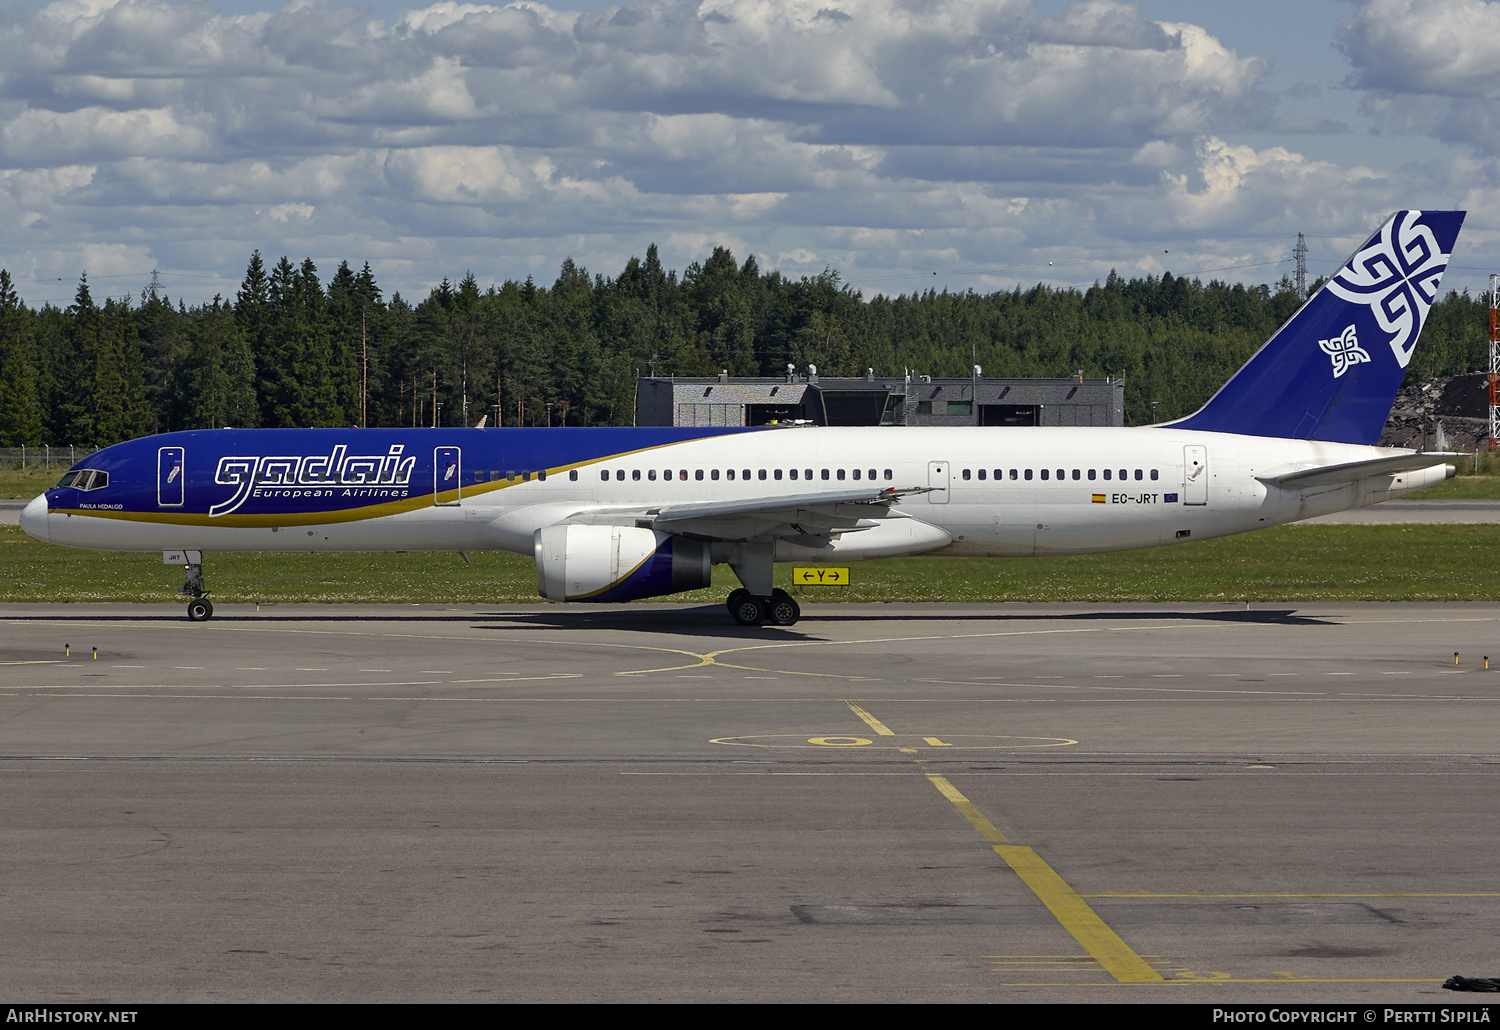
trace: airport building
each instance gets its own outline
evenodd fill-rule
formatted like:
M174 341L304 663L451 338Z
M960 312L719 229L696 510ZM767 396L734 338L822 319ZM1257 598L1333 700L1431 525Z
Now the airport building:
M640 426L753 426L797 420L827 426L1124 426L1124 379L1074 377L1058 379L986 378L978 374L964 379L912 375L885 377L870 372L863 378L819 377L814 365L801 374L789 366L785 377L641 377L637 381L636 424Z

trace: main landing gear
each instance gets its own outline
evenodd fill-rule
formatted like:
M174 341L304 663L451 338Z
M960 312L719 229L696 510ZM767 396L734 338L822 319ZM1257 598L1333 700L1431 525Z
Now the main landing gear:
M800 617L800 606L789 594L778 588L773 590L769 597L758 597L742 587L730 593L727 603L728 611L739 625L758 625L762 623L778 626L790 626L796 623Z
M188 598L187 614L190 621L199 622L208 620L213 615L213 606L206 596L208 592L204 587L201 564L185 564L185 582L178 592Z

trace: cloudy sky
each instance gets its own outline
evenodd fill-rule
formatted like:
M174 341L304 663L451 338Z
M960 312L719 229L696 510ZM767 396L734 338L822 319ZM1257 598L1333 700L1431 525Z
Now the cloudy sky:
M1180 273L1264 283L1289 273L1297 231L1307 232L1312 273L1328 273L1393 209L1460 206L1471 212L1445 285L1481 290L1500 265L1500 126L1491 104L1500 93L1500 4L1465 0L1275 0L1254 4L1023 0L666 0L408 6L295 1L279 8L251 0L0 0L0 258L28 303L68 303L83 269L99 294L138 293L156 268L170 295L195 303L235 289L251 252L312 258L327 276L341 259L370 263L382 287L419 299L436 280L473 271L482 284L533 275L550 284L565 256L608 276L655 241L668 267L684 267L720 243L794 277L833 267L867 295L939 288L990 290L1041 281L1083 286L1107 274Z

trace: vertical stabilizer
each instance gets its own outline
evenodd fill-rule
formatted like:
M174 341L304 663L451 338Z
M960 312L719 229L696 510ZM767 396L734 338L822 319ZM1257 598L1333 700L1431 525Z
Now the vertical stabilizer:
M1465 216L1461 211L1401 211L1392 216L1284 326L1196 413L1169 425L1205 431L1365 444L1376 443L1385 424Z

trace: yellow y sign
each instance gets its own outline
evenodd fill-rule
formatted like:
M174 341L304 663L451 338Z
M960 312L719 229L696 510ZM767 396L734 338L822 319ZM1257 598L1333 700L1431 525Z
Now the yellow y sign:
M820 585L846 585L850 583L849 571L848 567L793 567L793 583L799 586Z

